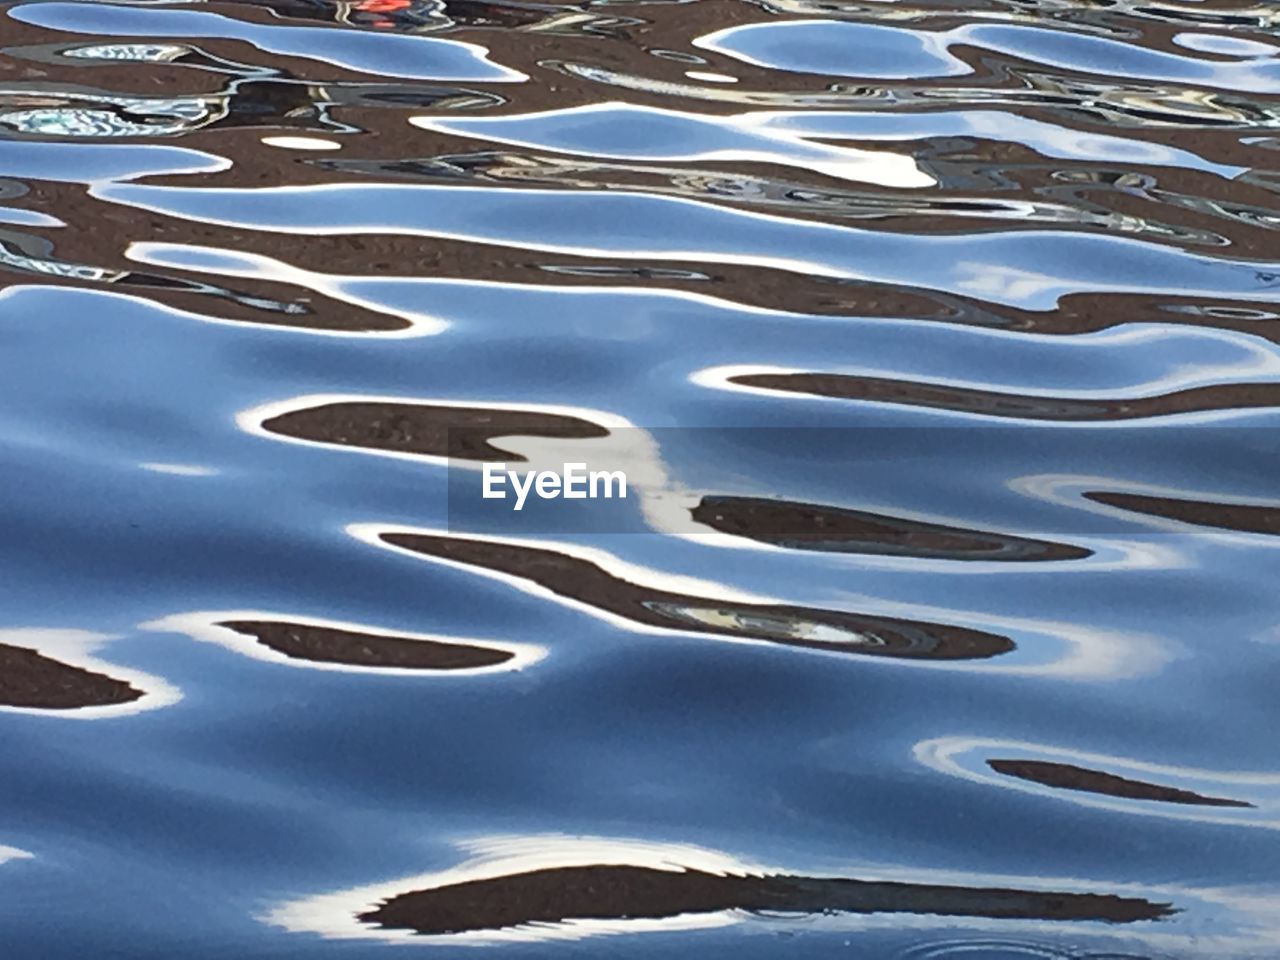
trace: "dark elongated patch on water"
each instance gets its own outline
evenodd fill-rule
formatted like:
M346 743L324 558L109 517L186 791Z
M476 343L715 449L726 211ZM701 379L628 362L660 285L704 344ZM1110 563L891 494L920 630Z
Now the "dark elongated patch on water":
M721 532L793 549L960 560L1015 561L1037 561L1082 559L1093 555L1090 550L1070 545L929 523L858 510L767 498L724 496L705 496L691 512L694 520Z
M572 416L489 407L460 407L414 403L350 401L330 403L277 415L261 424L265 430L293 438L325 443L468 460L524 462L526 457L491 445L493 437L522 436L574 439L606 437L610 432L599 424Z
M1223 807L1252 808L1254 804L1232 799L1204 796L1188 790L1121 777L1116 775L1068 764L1045 761L1008 759L991 759L987 761L989 767L999 773L1051 787L1106 795L1128 799L1145 800L1178 804Z
M240 634L253 637L261 644L294 659L347 665L432 670L473 669L501 664L513 658L511 651L465 644L387 636L321 626L275 621L230 621L218 624Z
M697 870L673 871L634 866L596 865L552 868L459 883L394 896L358 918L368 924L435 935L499 929L534 923L553 923L567 920L657 918L731 910L790 913L898 913L1002 919L1129 922L1160 919L1172 913L1171 905L1110 895L976 888L779 875L767 876L724 876Z
M663 628L769 641L797 647L879 656L939 660L985 658L1012 651L1016 646L1010 638L964 627L792 605L748 603L692 596L633 583L614 575L590 561L549 549L431 534L388 532L379 535L384 542L404 549L529 580L556 594L639 623Z
M1245 532L1280 535L1280 508L1260 505L1230 504L1103 491L1087 491L1082 494L1087 499L1110 506L1198 525Z
M0 644L0 703L7 706L58 710L129 703L143 696L143 692L124 681L55 660L27 648Z
M1108 421L1144 418L1192 412L1280 406L1280 383L1238 383L1204 386L1151 397L1088 399L1037 396L884 378L820 373L762 373L731 376L729 382L759 388L843 399L891 403L993 416L1051 421Z

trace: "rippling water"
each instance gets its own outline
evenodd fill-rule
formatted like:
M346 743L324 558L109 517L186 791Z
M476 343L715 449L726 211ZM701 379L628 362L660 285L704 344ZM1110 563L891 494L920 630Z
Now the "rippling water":
M1280 535L1280 7L1262 2L1175 0L589 0L581 5L467 0L207 0L118 2L0 2L0 583L0 952L6 958L367 958L400 949L523 957L1159 960L1280 956L1280 770L1274 744L1280 637L1275 536ZM531 502L526 511L480 496L486 463L533 469L580 461L627 474L627 497Z

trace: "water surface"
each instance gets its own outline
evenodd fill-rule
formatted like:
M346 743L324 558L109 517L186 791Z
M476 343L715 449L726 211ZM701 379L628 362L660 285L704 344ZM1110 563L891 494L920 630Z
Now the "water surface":
M13 958L366 960L389 950L507 957L1230 960L1280 955L1280 771L1273 742L1280 643L1276 550L1280 516L1280 13L1268 3L872 0L602 0L577 4L444 0L105 2L0 2L0 794L0 942ZM626 499L536 502L520 513L479 495L483 463L535 469L580 460L628 474Z

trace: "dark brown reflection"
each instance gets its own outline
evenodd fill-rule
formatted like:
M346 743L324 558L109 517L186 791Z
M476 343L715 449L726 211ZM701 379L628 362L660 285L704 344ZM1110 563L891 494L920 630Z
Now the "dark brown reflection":
M513 435L572 439L608 437L609 431L601 425L572 416L489 407L458 407L413 403L352 401L331 403L281 414L262 423L263 429L286 436L317 442L476 461L504 460L524 463L525 457L490 444L493 438Z
M1208 385L1151 397L1094 399L1044 397L883 378L834 374L809 373L765 374L734 375L729 382L752 387L852 400L875 401L993 416L1054 421L1106 421L1134 419L1193 412L1280 406L1280 383L1245 383Z
M498 665L512 659L514 654L506 650L457 643L387 636L321 626L275 621L230 621L218 625L255 639L264 646L298 660L359 666L438 670L472 669Z
M954 232L983 232L996 219L1004 230L1075 227L1189 247L1232 247L1234 257L1267 260L1273 247L1277 212L1272 190L1199 171L1163 167L1154 175L1047 159L1027 145L968 136L964 137L924 137L914 142L913 153L939 182L937 195L924 196L900 190L834 183L818 172L777 171L768 163L711 167L614 162L592 157L564 157L542 152L483 149L390 159L317 158L298 162L330 171L440 183L471 183L600 191L633 190L760 210L820 222L869 222L878 230L927 235L936 232L943 217ZM450 143L444 134L428 134L432 142Z
M1073 765L1044 761L999 759L987 760L989 767L999 773L1051 787L1113 796L1128 799L1147 800L1179 804L1224 807L1251 808L1256 805L1244 801L1204 796L1188 790L1130 779Z
M614 575L591 562L551 550L438 535L393 532L380 534L383 542L415 552L528 579L555 593L639 623L663 628L769 641L803 648L899 658L951 660L985 658L1013 651L1015 643L1008 637L957 626L790 605L755 604L696 597L635 584Z
M130 245L122 240L136 224L107 206L95 207L81 197L78 184L45 184L55 201L46 205L52 210L91 212L92 227L77 232L72 242L59 235L57 243L33 232L0 227L0 270L34 277L42 285L81 287L85 284L108 284L127 293L144 296L178 309L208 311L220 319L321 330L340 330L356 332L386 332L407 329L412 325L408 319L355 304L347 303L286 281L253 277L237 278L234 288L206 281L199 272L155 272L139 270L121 251ZM166 231L154 220L149 225L158 235ZM201 298L206 303L192 303L192 296ZM227 249L244 249L242 242Z
M129 703L142 697L144 693L126 682L52 659L27 648L0 644L0 704L7 706L58 710Z
M863 511L791 501L749 497L705 496L691 512L693 519L721 532L793 549L958 560L1013 561L1041 561L1083 559L1092 555L1090 550L1070 545L934 524Z
M1068 222L1107 229L1116 227L1115 218L1077 205L975 196L907 197L887 190L834 188L821 181L811 182L737 170L606 162L594 158L566 159L547 154L483 151L471 153L377 161L320 158L308 162L328 170L447 183L470 182L600 190L642 189L646 193L686 197L729 205L741 205L769 211L782 210L792 217L827 222L833 220L875 220L885 229L928 232L922 220L937 221L941 216L957 221L956 229L977 229L984 220L999 219L1015 229ZM1162 237L1167 231L1151 231Z
M1082 495L1087 499L1110 506L1198 525L1254 533L1280 535L1280 508L1267 506L1230 504L1103 491L1087 491Z
M438 935L580 919L621 920L736 910L791 913L904 913L985 918L1127 922L1162 919L1174 912L1168 904L1111 895L1027 891L793 876L722 876L689 868L680 872L633 866L600 865L545 869L460 883L398 895L358 918L381 927Z
M123 283L138 282L137 264L120 253L132 242L159 239L172 244L235 250L260 255L330 275L480 279L507 284L546 283L549 268L558 286L635 286L709 293L740 303L793 312L827 315L905 318L1061 335L1107 329L1119 323L1172 323L1240 331L1275 342L1280 341L1274 312L1257 301L1143 295L1109 292L1067 293L1056 312L1030 311L922 289L801 274L746 265L689 261L676 267L666 262L560 254L532 259L522 250L471 241L389 235L306 236L256 231L153 214L141 223L133 209L93 198L81 185L34 180L29 186L31 206L66 218L74 214L74 232L58 231L58 259L87 265L121 275ZM217 311L227 319L341 330L374 331L406 328L405 319L334 299L273 278L236 277L234 291L218 300ZM279 167L284 151L262 150L261 131L210 129L186 136L217 138L207 147L236 158L232 170L210 176L224 186L259 186L287 175L290 184L331 183L334 173L315 164L329 161L288 159L288 168ZM150 299L192 310L187 291L151 285L144 292ZM366 139L379 144L394 136L388 128L377 136L344 142L343 154L356 154ZM202 284L208 277L169 266L167 276ZM83 284L86 279L52 276L42 269L41 284ZM50 242L41 249L23 250L28 256L50 257ZM185 177L159 177L157 181L187 186ZM369 115L388 115L403 123L400 113L387 109ZM379 160L387 177L398 162ZM285 304L287 312L264 308L264 303ZM484 143L467 141L449 145L482 148ZM274 156L278 165L267 170L263 164Z

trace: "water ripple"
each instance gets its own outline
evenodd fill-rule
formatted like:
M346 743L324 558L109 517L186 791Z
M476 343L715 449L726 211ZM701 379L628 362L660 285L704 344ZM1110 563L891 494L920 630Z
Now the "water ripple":
M527 79L524 75L488 61L484 50L475 45L433 38L374 34L326 29L253 23L201 11L152 9L99 4L49 2L11 7L7 15L16 21L50 29L93 35L191 38L195 37L240 40L265 53L306 58L356 71L382 76L428 79L513 82Z
M376 940L471 945L531 958L558 941L609 960L674 956L1255 960L1275 954L1280 795L1274 752L1279 506L1274 480L1280 380L1280 11L1256 0L900 0L583 0L0 0L0 577L6 597L0 656L0 927L15 958L365 957ZM512 503L482 493L494 463L527 476L584 468L626 473L626 497Z

